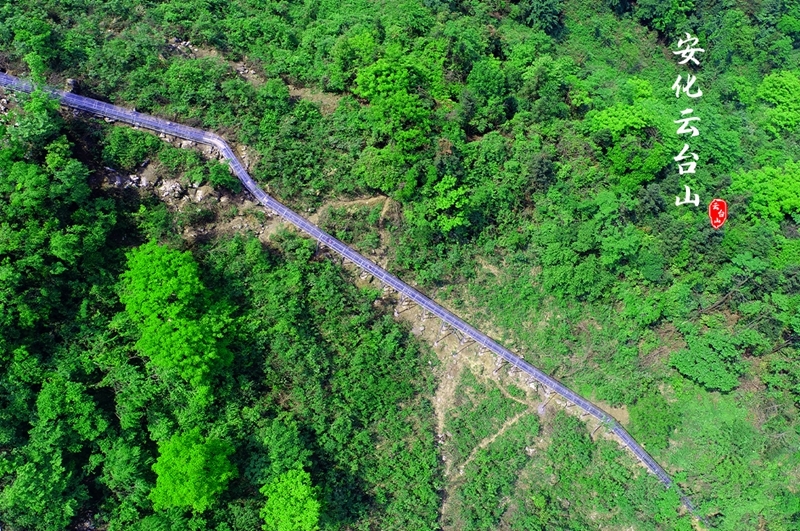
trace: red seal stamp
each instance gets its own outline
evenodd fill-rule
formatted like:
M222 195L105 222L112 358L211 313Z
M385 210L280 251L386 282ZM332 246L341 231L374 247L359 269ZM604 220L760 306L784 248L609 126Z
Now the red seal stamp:
M712 227L715 229L719 229L724 224L727 219L728 213L728 207L726 202L722 199L713 199L709 205L708 212Z

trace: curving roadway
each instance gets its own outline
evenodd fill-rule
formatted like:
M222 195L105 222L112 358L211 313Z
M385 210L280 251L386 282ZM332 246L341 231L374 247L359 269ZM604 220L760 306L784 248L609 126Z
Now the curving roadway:
M43 89L66 106L155 131L216 147L228 162L233 172L247 189L258 201L319 242L359 267L399 293L417 304L425 311L436 316L449 326L475 342L483 348L490 350L510 364L599 420L668 488L672 486L678 490L683 505L698 518L703 519L689 499L683 495L667 473L629 434L613 417L542 371L533 366L398 278L353 250L264 192L249 175L227 142L221 137L213 133L175 123L86 97L50 88ZM34 88L32 84L0 71L0 85L13 90L30 93Z

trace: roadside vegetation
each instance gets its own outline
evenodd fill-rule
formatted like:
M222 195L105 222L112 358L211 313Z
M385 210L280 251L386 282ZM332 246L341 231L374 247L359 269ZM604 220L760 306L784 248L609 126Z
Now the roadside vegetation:
M677 480L715 529L792 529L799 525L800 421L800 9L794 2L503 0L364 2L84 2L45 6L41 2L0 0L0 67L55 84L73 77L82 93L218 132L250 149L251 174L281 200L306 214L340 198L387 196L402 212L382 222L379 207L323 211L321 225L366 253L382 247L390 270L430 291L474 324L498 330L533 362L585 396L630 411L629 430ZM190 180L237 188L223 167L143 133L64 117L39 93L3 120L0 165L0 521L15 529L58 530L89 516L113 529L438 529L443 480L433 432L429 354L375 304L377 292L356 289L336 266L318 258L306 240L283 233L266 248L249 236L217 238L186 248L169 213L156 202L90 187L92 171L106 165L129 172L148 159ZM561 415L540 420L527 416L474 455L453 498L460 529L688 528L676 498L635 469L611 442L593 442L576 418ZM686 30L700 38L698 122L698 173L679 176L672 159L682 148L673 121L687 105L669 88L683 71L670 51ZM453 443L460 459L523 406L476 382L447 422L461 430ZM726 199L731 211L723 229L711 229L704 207L714 196ZM685 183L701 196L701 208L673 206ZM326 94L325 106L297 96L299 87ZM479 426L480 403L501 402ZM546 443L530 457L523 450L538 436Z

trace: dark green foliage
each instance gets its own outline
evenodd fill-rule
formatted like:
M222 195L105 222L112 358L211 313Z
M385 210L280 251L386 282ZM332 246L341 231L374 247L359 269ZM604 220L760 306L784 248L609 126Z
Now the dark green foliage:
M222 162L210 161L208 164L208 179L211 185L218 187L223 187L228 189L235 193L241 192L242 187L241 182L233 175L228 165Z
M113 127L107 137L103 151L103 158L105 163L129 172L135 171L141 163L145 161L148 155L162 147L164 143L151 134L133 130L128 127Z
M462 106L469 105L475 108L470 109L468 115L468 124L479 133L483 133L496 127L505 121L510 105L506 75L502 68L501 62L495 58L488 58L474 64L466 81L467 91L462 96ZM469 102L470 97L475 99L474 103Z
M558 32L561 26L561 14L563 7L562 0L520 0L516 7L519 20L530 27L539 28L552 35Z
M132 249L126 257L109 239L118 223L125 227L129 242L146 239L137 229L175 241L175 224L166 209L142 205L135 216L87 185L88 169L73 158L70 142L60 135L24 160L23 142L8 134L2 138L2 226L9 237L0 249L4 274L0 336L2 372L0 430L0 517L5 525L32 530L61 530L90 518L109 529L254 529L267 523L259 517L264 485L279 485L286 472L304 466L320 499L319 521L330 529L348 525L375 525L388 529L435 528L437 471L428 403L418 395L430 385L419 377L425 359L399 326L375 313L374 294L358 292L332 265L309 260L314 249L304 240L284 235L280 250L265 252L257 239L221 241L196 257L153 241ZM191 157L175 157L182 152L165 146L157 154L177 169L198 163Z

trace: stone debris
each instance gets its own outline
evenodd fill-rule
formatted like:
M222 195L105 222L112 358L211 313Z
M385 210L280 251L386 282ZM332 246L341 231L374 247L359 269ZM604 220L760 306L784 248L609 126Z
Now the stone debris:
M203 199L208 198L216 199L214 189L207 185L201 187L197 189L194 196L194 200L197 202L203 201Z
M184 195L185 191L179 182L174 180L165 180L159 189L160 195L163 197L181 198Z

